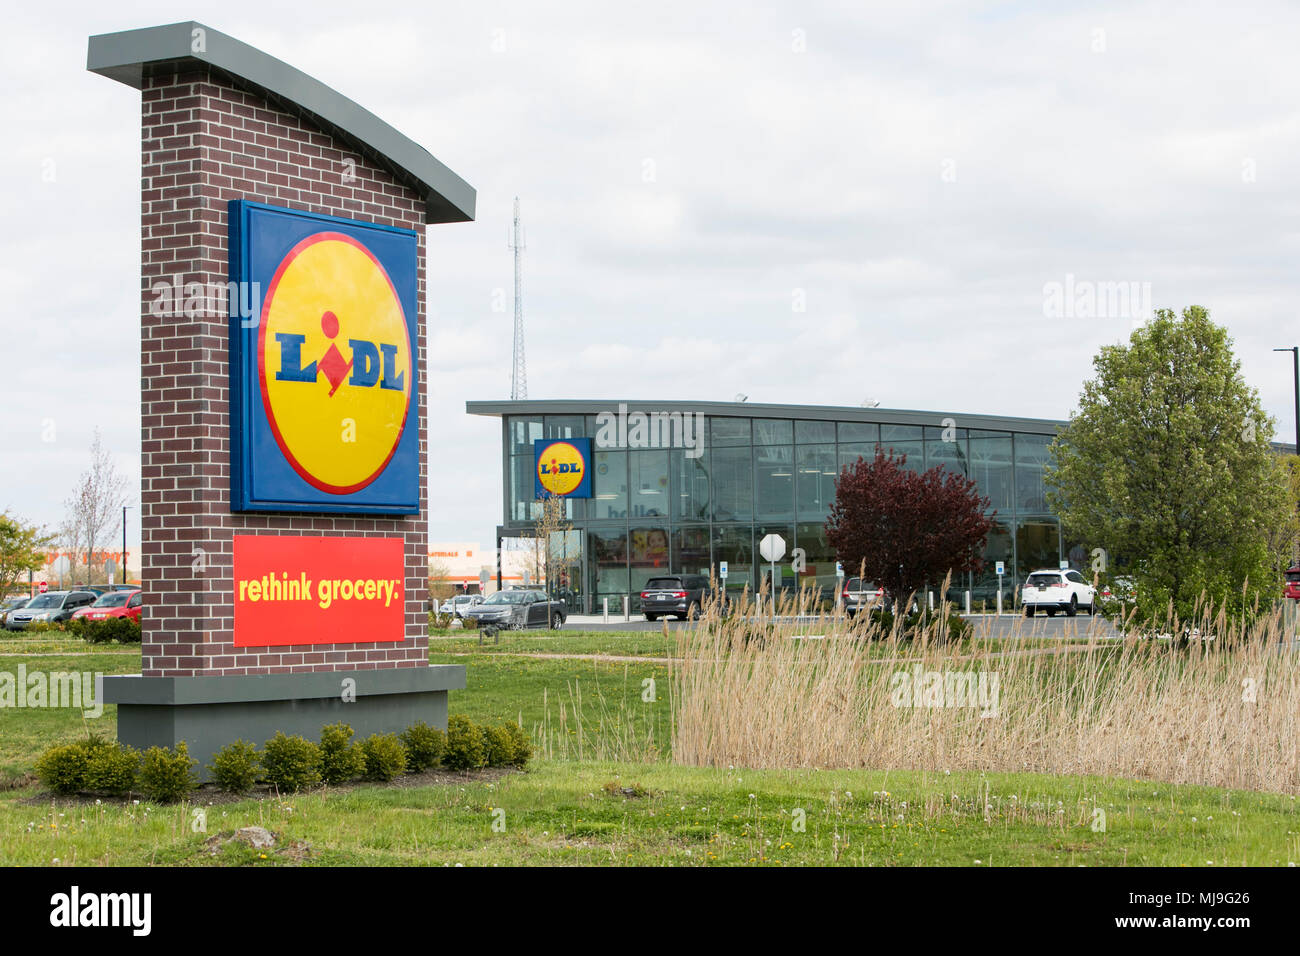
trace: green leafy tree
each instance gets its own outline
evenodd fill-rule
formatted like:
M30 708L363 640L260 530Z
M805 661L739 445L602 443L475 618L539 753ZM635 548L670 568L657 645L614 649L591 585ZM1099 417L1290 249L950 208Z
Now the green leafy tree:
M1256 392L1245 384L1225 329L1213 323L1204 307L1190 306L1179 316L1161 309L1124 344L1104 346L1094 359L1095 377L1084 384L1077 411L1052 446L1047 477L1049 501L1069 537L1132 562L1139 621L1154 623L1165 620L1170 608L1184 623L1196 617L1202 598L1233 616L1271 606L1278 590L1274 531L1286 526L1295 504L1288 506L1282 461L1270 446L1274 423L1263 411Z
M54 537L38 527L27 523L5 511L0 514L0 598L17 590L26 590L28 575L42 569L45 563L46 551L54 544Z
M1279 561L1279 570L1283 571L1292 566L1300 565L1300 455L1286 455L1283 460L1288 502L1290 508L1289 521L1274 534L1271 546Z

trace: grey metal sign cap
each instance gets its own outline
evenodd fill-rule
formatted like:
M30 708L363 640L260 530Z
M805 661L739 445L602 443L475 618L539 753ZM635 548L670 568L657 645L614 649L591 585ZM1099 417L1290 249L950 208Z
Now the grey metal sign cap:
M263 94L289 112L330 131L385 168L418 193L426 204L426 223L473 221L475 217L476 191L429 152L361 106L307 74L251 46L200 23L190 21L89 37L87 69L140 90L147 74L174 72L202 64L228 77L235 84Z

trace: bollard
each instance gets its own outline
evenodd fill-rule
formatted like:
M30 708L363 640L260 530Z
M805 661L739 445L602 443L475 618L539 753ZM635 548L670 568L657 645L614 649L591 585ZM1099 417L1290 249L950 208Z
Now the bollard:
M928 592L927 596L928 598L928 605L929 611L933 612L935 607L934 596L934 592Z
M965 590L964 597L965 613L968 617L971 613L972 595L970 590Z
M1000 618L1003 612L1003 595L1001 590L999 589L997 596L997 613Z
M623 605L624 621L630 621L630 599L629 595L623 595Z
M603 617L604 623L609 624L609 617L608 596L603 599Z

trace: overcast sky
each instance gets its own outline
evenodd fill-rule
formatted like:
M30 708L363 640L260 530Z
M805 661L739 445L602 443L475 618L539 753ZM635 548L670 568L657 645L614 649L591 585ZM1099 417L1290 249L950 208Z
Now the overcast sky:
M1291 361L1271 348L1297 344L1300 136L1299 8L1282 4L712 3L356 3L140 3L10 4L0 42L5 147L0 153L3 331L0 508L56 525L97 425L135 488L139 477L139 93L85 70L87 36L193 18L281 58L357 101L424 146L478 190L478 222L428 228L431 540L489 542L500 515L499 425L464 413L465 400L508 398L511 360L511 198L520 196L527 235L524 278L529 398L732 400L857 405L870 397L891 408L1068 418L1097 347L1129 335L1133 314L1056 319L1044 314L1049 283L1139 283L1154 308L1202 304L1232 333L1244 373L1287 441L1293 433Z

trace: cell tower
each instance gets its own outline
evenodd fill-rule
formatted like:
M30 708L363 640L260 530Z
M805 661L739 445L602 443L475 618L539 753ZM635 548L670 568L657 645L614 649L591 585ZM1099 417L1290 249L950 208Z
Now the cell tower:
M519 199L515 196L512 239L508 246L514 252L514 322L513 361L511 381L511 400L523 400L527 398L527 386L521 282L522 253L525 247L522 234L519 209Z

